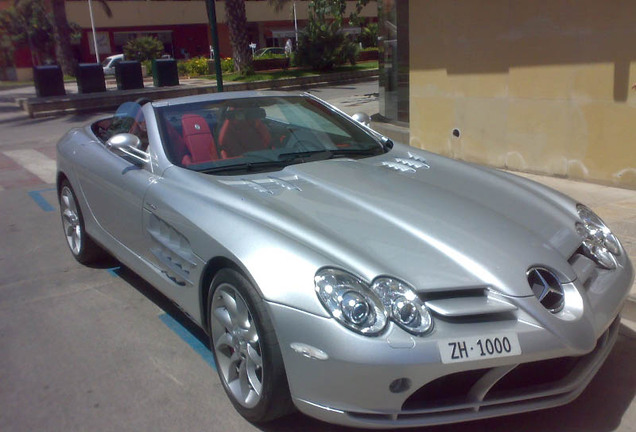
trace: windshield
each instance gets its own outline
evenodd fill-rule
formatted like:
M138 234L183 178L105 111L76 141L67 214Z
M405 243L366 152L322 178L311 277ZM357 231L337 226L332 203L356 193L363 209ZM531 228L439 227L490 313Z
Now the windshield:
M173 164L192 170L223 175L241 174L245 172L282 169L287 165L341 157L362 158L384 153L384 148L374 136L345 116L337 114L319 102L308 97L297 96L279 97L254 97L220 101L176 105L156 108L165 150Z

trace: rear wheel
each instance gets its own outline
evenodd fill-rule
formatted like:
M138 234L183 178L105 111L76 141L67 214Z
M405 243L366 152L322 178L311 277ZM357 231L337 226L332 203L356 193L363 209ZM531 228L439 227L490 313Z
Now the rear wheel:
M282 416L293 410L281 355L275 333L262 299L247 279L235 270L223 269L217 273L211 284L208 299L210 330L210 341L221 382L232 403L239 413L249 421L257 423L266 422Z
M103 258L105 254L102 248L95 243L86 233L83 217L77 200L74 192L68 181L64 180L61 185L59 196L59 202L63 228L67 243L75 259L82 264L88 264L93 263Z

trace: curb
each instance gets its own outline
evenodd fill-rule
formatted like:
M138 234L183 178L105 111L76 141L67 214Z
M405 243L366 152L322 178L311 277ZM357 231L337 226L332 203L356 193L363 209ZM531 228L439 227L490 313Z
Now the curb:
M621 316L626 319L631 321L636 322L636 297L630 294L625 302L621 312Z
M157 88L153 87L130 90L109 90L105 92L85 94L73 94L62 96L38 98L37 97L16 99L16 104L26 111L31 118L35 118L116 108L124 102L143 97L149 98L154 100L211 93L217 93L216 83L209 85L191 85L183 84L176 87L165 87ZM379 76L379 70L373 69L360 71L340 72L314 76L265 81L259 81L244 83L229 83L224 85L224 91L230 91L277 89L293 90L309 86L329 85L336 82L341 83L367 79Z

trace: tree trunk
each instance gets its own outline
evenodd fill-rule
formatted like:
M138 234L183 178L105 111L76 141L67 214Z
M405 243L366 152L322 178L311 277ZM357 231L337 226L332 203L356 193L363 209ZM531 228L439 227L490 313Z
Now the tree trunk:
M235 70L240 73L246 73L250 71L252 67L252 54L249 45L249 36L247 32L247 22L245 5L244 0L225 0L226 12L226 17L229 30L230 41L232 46L234 63Z
M71 75L75 74L76 59L74 58L71 46L70 37L71 31L68 22L65 9L65 0L50 0L53 17L53 33L55 45L55 52L58 63L61 67L64 74Z

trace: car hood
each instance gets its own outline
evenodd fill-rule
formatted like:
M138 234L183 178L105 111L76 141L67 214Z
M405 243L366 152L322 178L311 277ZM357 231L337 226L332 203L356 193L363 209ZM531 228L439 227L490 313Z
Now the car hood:
M581 242L574 229L575 217L574 203L560 194L509 174L452 160L400 145L385 155L361 159L337 159L289 166L280 172L216 179L245 198L240 211L320 251L332 261L368 280L380 275L389 275L404 280L420 291L445 290L466 287L488 286L508 296L531 296L525 273L531 266L542 265L554 269L565 282L576 278L567 260Z

